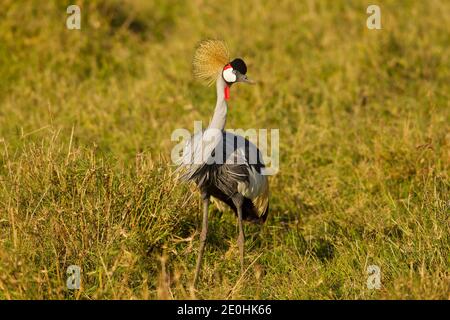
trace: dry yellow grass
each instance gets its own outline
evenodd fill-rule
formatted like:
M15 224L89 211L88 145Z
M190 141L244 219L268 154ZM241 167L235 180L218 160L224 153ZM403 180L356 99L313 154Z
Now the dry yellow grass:
M223 3L210 1L80 1L83 23L79 31L65 29L66 3L55 2L3 0L0 12L0 299L137 299L173 298L370 299L450 299L449 152L449 1L380 1L383 30L367 30L365 1L229 1L224 11ZM175 128L193 129L193 120L209 121L214 105L214 91L195 82L191 73L192 54L199 40L207 38L226 39L232 54L246 59L249 76L259 81L257 87L234 86L227 126L231 128L280 128L280 173L271 178L271 213L265 227L246 225L247 273L240 278L235 217L211 210L210 231L200 286L195 293L191 287L198 244L200 202L194 188L174 185L171 180L170 135ZM66 289L67 266L80 265L82 272L81 290ZM381 290L367 290L367 265L381 266Z

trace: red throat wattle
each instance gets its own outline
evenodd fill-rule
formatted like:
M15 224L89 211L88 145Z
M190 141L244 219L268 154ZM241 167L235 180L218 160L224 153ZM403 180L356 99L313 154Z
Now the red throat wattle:
M230 87L227 85L226 85L224 90L224 94L225 100L229 100L230 94Z

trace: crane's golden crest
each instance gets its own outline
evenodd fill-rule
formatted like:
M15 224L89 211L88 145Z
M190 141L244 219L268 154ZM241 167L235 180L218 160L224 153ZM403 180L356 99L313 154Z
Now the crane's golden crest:
M223 70L224 66L229 63L230 57L228 48L224 41L218 40L202 40L199 44L194 54L193 63L193 71L194 77L209 86L215 82L219 73Z

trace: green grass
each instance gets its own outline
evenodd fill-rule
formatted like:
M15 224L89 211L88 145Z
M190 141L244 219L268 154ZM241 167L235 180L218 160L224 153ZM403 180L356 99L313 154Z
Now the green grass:
M66 30L66 3L62 1L27 1L3 0L0 12L0 299L152 299L156 298L333 299L450 299L450 198L449 1L379 1L382 12L382 30L367 30L366 1L229 1L224 9L223 3L200 1L81 1L82 30ZM209 121L215 103L214 89L203 87L192 79L190 62L197 41L209 37L226 39L234 56L240 56L248 62L249 76L259 81L258 86L233 86L227 125L231 128L280 128L280 174L271 177L271 213L264 227L246 225L246 274L240 278L235 217L228 212L222 214L211 207L210 229L201 280L196 292L191 285L199 241L201 202L194 186L178 186L171 180L171 132L177 128L193 129L193 120ZM73 291L66 289L66 267L75 264L82 268L82 289ZM368 290L366 268L373 263L381 267L381 290Z

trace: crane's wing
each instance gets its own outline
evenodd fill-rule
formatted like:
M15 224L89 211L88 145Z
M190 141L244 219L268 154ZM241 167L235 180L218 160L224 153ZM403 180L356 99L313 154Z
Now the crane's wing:
M267 176L262 174L262 170L265 166L261 152L253 143L241 136L227 131L214 132L207 130L196 133L185 145L178 170L180 178L185 181L195 181L200 188L212 185L229 198L237 192L241 193L245 197L244 209L251 219L263 219L267 216L269 203L269 189ZM224 198L220 199L235 209L232 204Z
M190 140L187 141L183 149L182 154L177 163L178 167L176 172L181 180L184 181L198 180L199 176L203 174L208 165L215 164L213 157L217 148L222 145L223 135L222 130L210 129L199 131L192 136Z
M227 160L235 160L234 164L229 164L225 165L228 171L246 177L237 182L237 191L250 201L244 202L244 210L250 218L265 220L267 216L269 207L269 186L267 176L262 174L262 170L265 166L261 152L251 141L233 133L229 132L224 133L226 149L233 149L233 152L227 156Z

